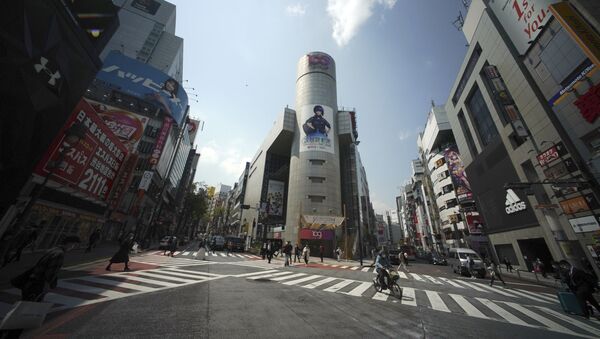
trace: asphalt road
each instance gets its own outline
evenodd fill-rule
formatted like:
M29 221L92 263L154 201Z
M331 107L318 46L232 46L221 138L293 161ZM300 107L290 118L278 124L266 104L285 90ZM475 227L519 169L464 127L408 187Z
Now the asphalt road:
M285 268L279 259L270 264L250 254L235 254L231 256L218 252L204 260L193 260L193 254L184 251L172 259L157 252L132 258L131 272L118 272L119 266L113 266L113 272L105 272L99 264L78 268L79 276L67 275L46 299L54 302L55 306L42 327L25 333L24 337L37 338L282 338L332 337L337 338L391 337L398 338L533 338L600 337L600 322L564 314L551 289L533 284L512 281L508 288L488 286L487 281L458 277L447 268L415 263L409 267L411 273L403 272L399 282L404 290L404 298L398 299L385 293L376 293L370 283L375 275L370 268L357 267L343 262L324 265L315 262ZM14 296L15 291L0 291L0 312L10 306L7 296Z

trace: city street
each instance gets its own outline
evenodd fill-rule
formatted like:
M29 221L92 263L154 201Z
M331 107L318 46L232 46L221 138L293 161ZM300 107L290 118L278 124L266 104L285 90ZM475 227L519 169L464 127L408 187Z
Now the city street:
M48 338L163 337L175 338L190 337L305 337L448 337L531 338L600 337L600 322L564 314L551 288L515 281L507 282L511 288L489 287L488 281L454 276L448 268L419 263L410 263L410 273L401 272L399 282L405 291L401 300L385 293L376 293L371 283L374 276L373 267L358 267L355 262L335 262L328 258L323 265L314 256L308 266L300 263L285 269L281 258L273 259L271 265L253 254L216 252L208 254L205 261L194 259L194 251L177 251L174 258L163 256L160 250L132 257L131 272L120 272L120 266L114 266L112 272L105 271L103 262L80 265L76 270L83 275L61 279L56 290L46 296L46 301L56 303L42 328L25 333L24 337ZM18 291L9 289L0 292L1 309L4 313L17 298ZM344 326L330 326L335 322Z

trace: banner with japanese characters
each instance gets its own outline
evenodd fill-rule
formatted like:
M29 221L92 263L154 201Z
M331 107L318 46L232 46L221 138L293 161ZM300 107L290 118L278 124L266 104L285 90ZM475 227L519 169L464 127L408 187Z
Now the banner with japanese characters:
M60 184L64 187L73 188L96 200L106 201L108 197L114 182L128 152L126 148L120 140L110 129L83 98L78 104L69 118L57 135L35 170L35 174L45 177L50 175L49 180ZM67 136L74 124L80 124L85 132L82 138L70 145Z

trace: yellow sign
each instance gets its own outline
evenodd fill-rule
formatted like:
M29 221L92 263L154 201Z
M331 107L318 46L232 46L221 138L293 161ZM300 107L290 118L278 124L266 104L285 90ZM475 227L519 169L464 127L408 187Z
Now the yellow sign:
M561 2L549 6L554 15L560 23L577 43L588 57L596 66L600 66L600 36L594 30L573 8L568 2Z

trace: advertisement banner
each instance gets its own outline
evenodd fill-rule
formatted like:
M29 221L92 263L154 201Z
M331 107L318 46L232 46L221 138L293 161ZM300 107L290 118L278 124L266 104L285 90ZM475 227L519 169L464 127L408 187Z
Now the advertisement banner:
M111 51L105 59L102 69L97 73L97 79L101 80L113 85L118 86L120 91L138 98L148 101L153 102L163 109L181 126L184 120L188 102L187 94L183 88L176 80L171 78L164 73L146 64L125 56L117 51Z
M521 55L525 54L531 44L536 38L552 16L549 6L554 3L560 2L560 0L506 0L504 1L490 1L486 4L493 12L513 43L517 50Z
M473 235L477 235L482 234L483 226L483 217L480 215L467 215L466 218L467 225L468 227L469 233Z
M126 110L101 103L89 99L85 99L94 109L97 115L101 117L114 134L118 137L128 150L129 153L136 153L138 144L142 136L149 119L148 118Z
M600 230L600 225L598 221L595 216L587 216L578 218L569 219L569 223L570 223L575 233L580 233L591 232L595 231Z
M156 143L153 151L150 157L149 162L152 166L151 168L154 170L159 162L162 152L168 138L170 129L172 125L172 121L169 117L165 117L163 121L162 127L157 137Z
M579 197L561 201L559 202L565 214L574 214L580 212L588 211L590 209L584 197L579 196Z
M559 159L568 153L562 142L560 142L543 151L536 157L540 165L541 166L545 166Z
M451 146L444 151L444 157L446 161L453 185L454 185L457 199L459 203L472 200L473 196L470 184L467 178L464 166L461 159L456 146Z
M202 130L203 124L203 122L199 120L189 119L189 122L187 126L190 140L191 143L194 144L195 138L198 131L198 130Z
M272 180L268 180L268 188L267 199L269 206L269 215L274 216L283 216L283 207L285 184L284 182Z
M600 65L600 36L577 11L573 7L570 3L563 1L550 6L552 12L560 23L577 43L591 61L596 65Z
M332 108L324 105L314 104L302 106L299 111L299 129L301 132L300 152L311 151L322 151L334 154L334 117Z
M333 240L334 238L334 231L330 230L317 230L305 229L301 229L300 233L300 237L301 239L312 240Z
M52 170L52 180L66 186L75 188L91 197L102 201L106 201L114 181L127 154L127 149L98 116L90 105L82 98L69 118L36 168L35 173L42 176L48 176ZM81 123L85 130L84 136L76 145L69 145L66 140L66 132L76 123ZM53 163L60 158L60 152L65 152L61 161L57 168L51 169Z

